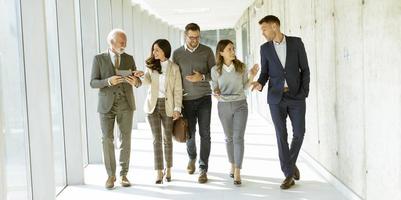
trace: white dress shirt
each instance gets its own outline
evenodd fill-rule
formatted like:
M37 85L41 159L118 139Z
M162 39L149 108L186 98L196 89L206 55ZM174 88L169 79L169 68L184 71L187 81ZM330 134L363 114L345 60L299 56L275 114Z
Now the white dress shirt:
M108 50L109 52L110 58L112 62L112 63L115 67L115 62L117 57L120 57L120 55L115 53L110 49ZM120 62L121 64L121 60L120 58Z
M196 47L192 49L188 48L187 44L185 42L184 45L185 50L187 50L192 53L198 48L200 43L198 43L198 45Z
M168 60L164 60L166 61L161 62L163 61L160 62L162 69L161 67L162 73L163 74L159 74L159 93L158 98L164 98L165 96L165 88L166 74L167 68L169 63Z
M115 68L115 62L118 56L120 59L120 65L121 63L121 57L120 55L115 53L110 49L108 49L109 55L112 63ZM107 79L108 85L110 86L112 85L110 81L110 79L111 77Z
M286 60L287 47L286 42L286 36L284 36L281 42L279 42L273 41L276 52L281 63L283 67L284 68L285 68ZM288 87L287 82L285 79L284 87Z

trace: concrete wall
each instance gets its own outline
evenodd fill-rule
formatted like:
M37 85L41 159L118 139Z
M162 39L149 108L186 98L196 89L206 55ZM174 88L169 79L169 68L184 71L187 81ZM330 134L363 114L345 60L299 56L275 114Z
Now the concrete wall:
M259 57L253 52L259 53L259 46L264 42L257 21L262 17L269 14L274 14L282 20L282 30L286 35L298 36L302 38L307 51L311 75L310 96L307 100L307 130L303 150L311 156L339 180L362 199L401 199L401 116L401 6L401 2L396 0L381 1L377 0L341 0L331 1L309 0L292 1L288 0L265 0L256 2L245 12L249 12L251 47L250 53L255 62L259 62ZM252 95L254 107L259 107L263 116L270 117L266 101L266 90L262 93ZM246 17L244 13L237 25L237 40L241 38L240 27Z

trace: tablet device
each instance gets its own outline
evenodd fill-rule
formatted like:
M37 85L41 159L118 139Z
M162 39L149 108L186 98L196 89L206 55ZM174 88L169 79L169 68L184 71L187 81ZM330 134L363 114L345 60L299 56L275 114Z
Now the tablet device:
M130 70L117 70L117 71L116 75L123 76L121 77L126 77L132 75L132 71Z

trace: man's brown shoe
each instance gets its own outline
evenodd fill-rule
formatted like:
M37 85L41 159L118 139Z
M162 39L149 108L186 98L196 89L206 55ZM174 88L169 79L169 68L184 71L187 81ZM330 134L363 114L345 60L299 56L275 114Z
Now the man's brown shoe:
M188 162L187 171L189 174L193 174L195 171L195 165L196 159L192 159L194 160L191 160Z
M296 179L297 181L300 180L300 174L299 170L295 164L294 171L293 177L295 181Z
M206 170L201 170L200 173L198 180L199 183L206 183L208 181L207 174Z
M128 180L126 176L121 176L121 182L120 182L122 187L130 187L131 185L130 181Z
M114 182L116 181L116 177L114 176L109 176L106 182L105 187L108 189L112 189L114 186Z
M292 176L291 176L289 177L288 177L284 180L280 186L281 189L288 189L295 184L294 180Z

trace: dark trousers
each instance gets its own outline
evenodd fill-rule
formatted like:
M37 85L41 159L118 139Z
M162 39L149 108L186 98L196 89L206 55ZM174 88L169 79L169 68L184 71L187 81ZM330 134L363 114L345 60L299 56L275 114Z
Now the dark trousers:
M196 127L197 122L199 127L200 143L200 151L199 168L207 171L208 167L208 161L210 153L210 146L211 142L210 133L211 109L212 103L210 95L193 100L184 100L183 103L184 108L183 113L184 117L188 120L190 138L187 142L187 151L189 158L193 160L197 158L196 141L195 139Z
M286 177L293 176L294 168L300 150L303 142L305 131L305 121L306 105L305 100L295 100L288 96L288 93L284 93L282 99L279 104L269 104L271 115L275 128L280 160L281 168L285 176ZM288 141L288 135L286 125L286 120L288 115L290 119L293 129L293 139L289 148Z

